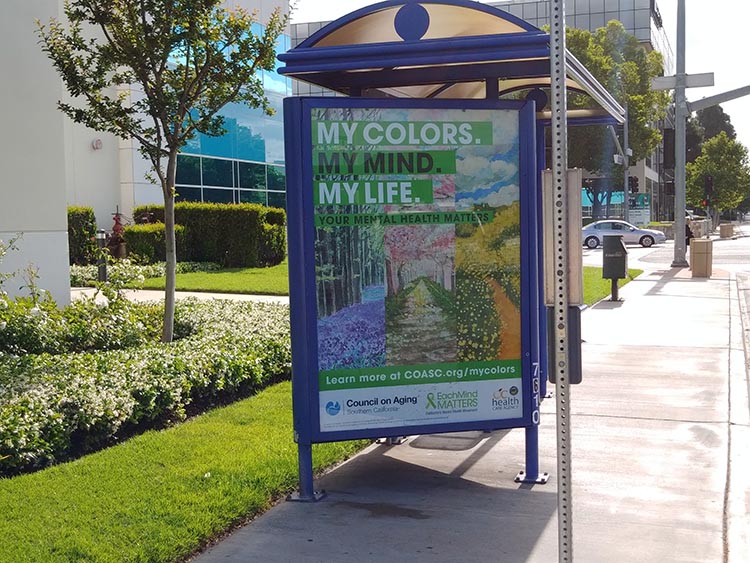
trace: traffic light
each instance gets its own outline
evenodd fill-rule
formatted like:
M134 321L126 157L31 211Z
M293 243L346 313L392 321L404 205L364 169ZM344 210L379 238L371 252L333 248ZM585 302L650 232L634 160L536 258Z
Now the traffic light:
M629 192L634 194L638 193L639 181L638 177L634 176L629 176L628 179L628 184Z
M707 207L711 205L711 201L713 192L713 177L710 175L706 175L704 178L704 197L703 201L704 203L704 207Z

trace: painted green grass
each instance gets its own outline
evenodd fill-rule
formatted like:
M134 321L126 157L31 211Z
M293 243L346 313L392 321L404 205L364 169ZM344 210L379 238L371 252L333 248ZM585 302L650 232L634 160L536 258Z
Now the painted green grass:
M258 395L198 417L172 429L148 432L122 444L75 461L32 474L0 480L0 562L171 562L182 559L234 524L268 509L275 500L297 487L297 450L292 438L291 384L286 382L268 389ZM346 458L362 447L365 441L314 445L314 463L317 470Z
M177 291L184 291L276 295L288 295L289 291L288 265L286 258L281 264L267 268L228 269L215 272L200 272L181 274L177 275ZM584 299L586 304L590 305L608 296L611 291L611 282L601 278L601 267L584 266ZM142 289L164 289L164 277L146 279ZM631 280L643 271L632 268L629 272ZM621 287L630 280L620 280L619 285Z
M611 280L607 279L602 279L602 267L584 266L583 271L583 281L584 301L586 305L592 305L610 295L612 287ZM634 269L628 269L629 279L622 279L618 281L618 287L622 287L627 283L642 273L644 270Z
M277 295L289 295L288 266L286 258L280 265L264 268L246 268L226 269L215 272L199 272L176 274L176 290L181 291L256 294ZM143 289L165 289L165 277L146 279L142 286Z

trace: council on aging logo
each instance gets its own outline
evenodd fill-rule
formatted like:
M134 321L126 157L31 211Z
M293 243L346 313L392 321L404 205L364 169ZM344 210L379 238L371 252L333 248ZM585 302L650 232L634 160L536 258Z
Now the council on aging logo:
M339 414L341 410L341 404L337 401L329 401L325 407L326 412L331 416L335 416Z

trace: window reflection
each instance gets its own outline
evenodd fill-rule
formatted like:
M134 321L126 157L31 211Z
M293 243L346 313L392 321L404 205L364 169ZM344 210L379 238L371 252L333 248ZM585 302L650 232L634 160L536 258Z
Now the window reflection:
M262 163L186 155L179 155L177 164L176 201L186 201L226 203L257 203L279 207L285 207L286 176L284 167L280 165L269 165Z

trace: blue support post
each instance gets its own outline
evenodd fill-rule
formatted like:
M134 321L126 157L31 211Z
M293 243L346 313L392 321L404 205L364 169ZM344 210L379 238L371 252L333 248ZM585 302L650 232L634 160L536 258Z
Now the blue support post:
M539 469L538 442L538 425L533 425L525 427L525 470L519 472L515 478L515 482L519 483L534 484L546 484L549 479L549 473L544 472L540 474Z
M325 497L325 491L314 491L314 479L312 459L312 445L308 443L298 443L298 460L299 490L297 493L293 493L287 497L287 501L306 502L315 502Z

